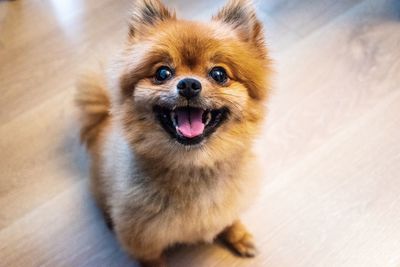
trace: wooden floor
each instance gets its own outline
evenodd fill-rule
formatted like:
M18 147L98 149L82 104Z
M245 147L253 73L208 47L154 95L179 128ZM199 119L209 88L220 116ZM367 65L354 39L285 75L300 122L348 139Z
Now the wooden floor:
M259 145L265 156L265 187L259 199L243 217L256 237L260 254L252 260L238 259L219 245L204 245L178 248L169 252L168 260L171 266L234 266L271 267L357 266L400 267L400 0L263 0L257 2L257 11L265 24L267 38L275 63L276 73L268 123ZM0 6L0 266L137 266L120 249L112 234L106 228L88 192L87 179L87 158L77 139L77 124L71 99L76 76L82 68L114 52L126 34L125 23L130 0L53 0L3 1ZM205 1L169 0L186 18L205 19L221 5L222 1L209 0Z

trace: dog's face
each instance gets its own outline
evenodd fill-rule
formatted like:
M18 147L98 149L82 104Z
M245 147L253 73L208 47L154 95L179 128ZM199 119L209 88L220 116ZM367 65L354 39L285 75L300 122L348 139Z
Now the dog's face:
M201 23L179 20L157 0L142 0L137 3L131 25L129 39L120 63L122 70L119 74L118 102L113 111L120 115L129 141L137 151L154 155L174 155L181 150L191 154L197 151L214 154L246 146L257 128L264 113L263 102L267 99L268 89L269 61L264 43L261 25L255 16L254 10L246 1L236 0L232 1L217 14L210 23Z

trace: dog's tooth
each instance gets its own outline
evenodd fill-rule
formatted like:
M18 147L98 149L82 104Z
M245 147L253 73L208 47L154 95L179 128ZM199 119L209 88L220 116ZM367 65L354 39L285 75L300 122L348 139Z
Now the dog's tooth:
M206 116L207 116L206 120L205 125L208 125L211 120L211 112L208 111Z
M173 111L171 111L170 116L172 122L175 127L176 127L177 123L176 118L176 113Z

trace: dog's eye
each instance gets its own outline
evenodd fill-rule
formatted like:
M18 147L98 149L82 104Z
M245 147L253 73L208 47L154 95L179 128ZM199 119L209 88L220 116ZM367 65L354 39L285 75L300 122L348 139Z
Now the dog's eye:
M155 78L157 82L163 82L171 78L173 74L171 69L170 68L166 66L161 66L163 67L158 68L155 75Z
M216 82L220 84L224 84L227 81L228 77L226 72L224 68L220 67L214 67L210 72L209 74L211 78L215 80Z

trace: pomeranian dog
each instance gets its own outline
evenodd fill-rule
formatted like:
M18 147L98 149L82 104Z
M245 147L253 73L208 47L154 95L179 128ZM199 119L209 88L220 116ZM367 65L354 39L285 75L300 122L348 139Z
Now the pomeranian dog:
M121 54L107 72L85 77L80 81L76 98L82 118L81 138L86 144L92 160L91 187L97 202L114 231L122 247L144 266L167 266L162 252L175 244L190 244L198 242L210 242L219 237L238 254L245 257L255 256L255 248L252 237L238 219L240 213L254 196L260 181L252 146L264 118L269 89L270 61L264 41L262 26L251 3L245 0L231 0L207 23L181 20L158 0L137 0L131 17L127 41Z

